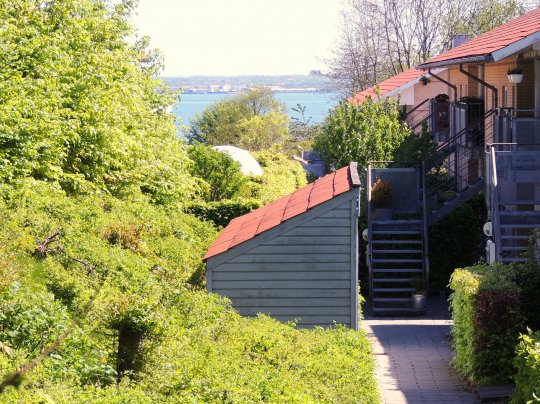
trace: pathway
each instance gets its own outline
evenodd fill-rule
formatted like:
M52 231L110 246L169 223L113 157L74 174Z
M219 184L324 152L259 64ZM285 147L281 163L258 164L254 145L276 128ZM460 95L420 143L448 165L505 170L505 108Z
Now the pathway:
M366 317L361 323L362 329L367 333L375 355L377 369L376 373L382 404L417 403L479 403L475 395L465 390L464 382L460 381L455 372L449 365L452 355L449 343L450 326L451 322L447 313L436 306L435 310L430 310L427 317L407 318L380 318Z

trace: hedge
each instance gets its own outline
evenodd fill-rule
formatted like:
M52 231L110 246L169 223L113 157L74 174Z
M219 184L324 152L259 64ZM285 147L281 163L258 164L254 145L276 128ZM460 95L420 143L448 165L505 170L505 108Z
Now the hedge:
M530 330L529 333L520 336L520 341L516 349L515 365L517 369L517 373L515 377L516 390L511 400L511 404L519 404L539 401L540 395L540 332L532 333Z
M515 281L515 272L508 266L500 265L490 266L482 264L463 269L457 269L451 277L450 287L454 292L450 298L453 321L452 332L454 340L454 348L455 354L453 362L459 373L475 384L507 383L511 380L513 373L514 348L518 340L519 332L522 326L522 318L520 310L520 291Z
M200 203L192 205L186 208L186 212L190 213L203 220L213 222L218 227L225 227L232 219L250 212L255 209L261 206L261 204L258 200L252 199L241 199L239 200L226 200L214 202Z
M514 373L514 363L515 347L518 342L519 334L529 327L536 329L540 326L540 265L533 254L529 254L527 261L508 265L498 264L491 266L480 264L467 268L455 270L451 278L450 287L454 292L450 298L453 321L452 332L454 339L455 358L453 362L459 373L474 383L484 384L497 383L509 383Z

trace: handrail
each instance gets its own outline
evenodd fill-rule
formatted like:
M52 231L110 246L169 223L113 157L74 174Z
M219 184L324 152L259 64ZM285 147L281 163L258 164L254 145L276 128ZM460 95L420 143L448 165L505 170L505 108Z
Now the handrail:
M374 285L373 279L374 277L372 258L372 244L373 239L372 230L372 218L371 199L372 165L371 163L368 163L366 180L367 182L366 186L367 196L367 221L368 225L367 256L366 258L368 263L369 279L369 293L373 302L374 291L373 293ZM374 314L374 312L371 313Z
M464 128L449 139L446 142L439 146L437 148L433 154L445 148L450 144L454 142L459 138L465 134L470 130L470 127L466 127ZM485 122L486 119L495 113L495 109L491 109L484 114L481 119L479 118L477 123Z
M492 145L490 152L491 160L491 180L492 184L491 195L491 216L492 228L495 229L494 235L495 241L495 246L496 258L499 263L501 259L501 232L499 224L498 205L498 180L496 160L496 154L495 149Z
M416 106L411 110L406 113L406 115L407 117L427 102L431 100L432 99L428 98L426 99Z
M424 275L427 289L429 293L429 260L428 227L429 227L428 220L427 188L427 180L426 165L426 161L424 161L421 166L422 180L422 199L423 221L423 249L424 271Z

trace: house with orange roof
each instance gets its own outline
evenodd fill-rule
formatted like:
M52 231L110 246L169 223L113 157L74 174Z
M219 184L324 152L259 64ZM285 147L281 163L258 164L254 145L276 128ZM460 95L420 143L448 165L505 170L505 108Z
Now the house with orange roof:
M418 200L423 205L420 232L426 242L429 227L479 193L484 193L489 221L485 225L487 261L508 263L522 260L532 231L540 226L540 7L464 43L416 67L417 70L446 86L447 97L444 108L431 108L425 118L438 144L437 150L424 161L418 170L422 185ZM374 314L401 310L408 300L408 295L399 293L411 271L421 269L424 279L429 279L429 264L425 250L417 249L418 256L399 254L396 247L389 249L380 242L378 235L412 231L412 224L405 230L398 220L383 221L368 213L368 258L370 270L370 290ZM399 175L394 168L382 168L375 165L368 168L368 209L374 210L370 189L381 175L395 176L394 182L400 182ZM427 85L425 96L435 105L440 89L430 92ZM419 107L424 101L418 102L410 111ZM443 137L438 128L446 127Z

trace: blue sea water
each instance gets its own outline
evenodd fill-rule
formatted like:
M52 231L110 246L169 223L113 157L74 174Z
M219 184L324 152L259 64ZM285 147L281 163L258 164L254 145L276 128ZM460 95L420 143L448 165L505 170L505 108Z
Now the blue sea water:
M338 102L338 94L317 92L318 93L275 93L275 98L287 105L289 116L301 119L300 114L292 110L292 108L297 108L297 104L306 107L305 112L305 119L310 119L309 123L318 123L322 122L328 113ZM230 94L222 94L211 93L207 94L182 94L179 101L173 108L173 113L179 117L178 121L180 125L189 125L190 119L194 118L196 114L201 112L210 105L215 102L233 96Z

